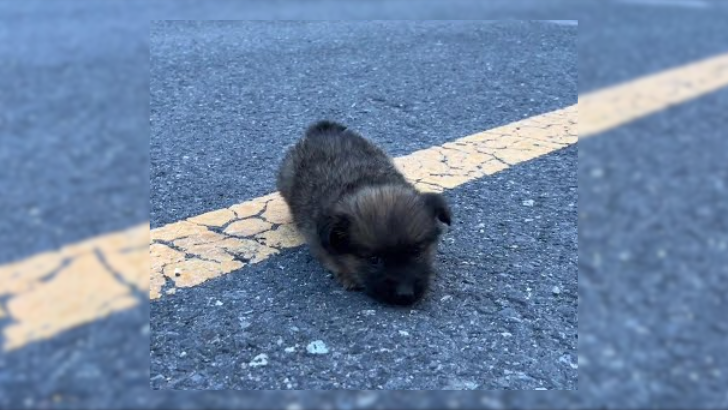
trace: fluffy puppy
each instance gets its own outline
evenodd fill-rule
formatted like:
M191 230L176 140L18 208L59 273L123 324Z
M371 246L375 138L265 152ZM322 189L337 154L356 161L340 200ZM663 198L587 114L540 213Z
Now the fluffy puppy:
M428 288L433 271L433 263L442 229L440 223L451 225L451 212L442 195L435 193L420 193L405 179L385 152L358 134L342 125L331 121L319 121L308 128L303 138L286 153L277 175L277 187L291 211L295 225L304 237L312 252L346 289L362 289L373 298L390 304L409 305L420 299Z

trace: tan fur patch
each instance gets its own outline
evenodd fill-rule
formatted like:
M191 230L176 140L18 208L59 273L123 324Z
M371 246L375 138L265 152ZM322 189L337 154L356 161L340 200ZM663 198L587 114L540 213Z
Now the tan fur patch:
M353 219L351 234L356 242L370 248L392 244L399 242L414 243L422 241L430 234L433 217L425 208L416 191L408 186L381 186L362 189L353 195L342 203L342 211Z

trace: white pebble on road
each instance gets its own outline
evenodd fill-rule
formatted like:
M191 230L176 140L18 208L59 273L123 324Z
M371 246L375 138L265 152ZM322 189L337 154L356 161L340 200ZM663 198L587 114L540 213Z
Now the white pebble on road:
M248 364L252 367L265 366L268 364L268 355L264 353L258 355Z
M316 340L308 344L306 349L309 353L314 354L327 354L329 351L328 347L326 346L324 342L320 340Z

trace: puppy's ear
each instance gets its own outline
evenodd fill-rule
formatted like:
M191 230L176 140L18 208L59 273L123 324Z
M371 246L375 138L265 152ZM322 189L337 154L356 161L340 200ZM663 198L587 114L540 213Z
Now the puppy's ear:
M340 254L346 253L350 248L349 232L350 224L350 220L347 215L341 214L335 214L322 217L317 225L318 234L322 245L329 252Z
M444 198L441 194L435 193L423 193L422 196L426 205L430 210L435 217L440 221L448 225L451 225L452 215L449 207Z

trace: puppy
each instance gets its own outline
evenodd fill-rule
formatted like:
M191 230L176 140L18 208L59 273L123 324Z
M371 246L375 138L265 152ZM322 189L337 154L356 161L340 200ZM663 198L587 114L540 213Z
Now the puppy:
M418 192L397 169L385 152L358 134L335 122L321 121L310 126L302 139L286 153L277 175L277 187L290 209L296 227L303 235L313 254L338 280L347 289L362 289L373 298L390 304L409 305L420 299L428 288L433 271L433 263L442 229L440 223L451 225L451 211L441 194Z

